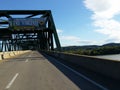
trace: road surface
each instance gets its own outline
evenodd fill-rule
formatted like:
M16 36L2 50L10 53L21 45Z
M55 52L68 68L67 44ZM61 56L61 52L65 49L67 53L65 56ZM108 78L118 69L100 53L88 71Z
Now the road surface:
M55 59L46 55L45 56L36 51L32 51L30 52L19 56L13 59L9 59L8 61L1 63L0 64L0 90L109 90L96 83L88 78L84 76L83 76L67 66L63 65L65 64L60 63Z

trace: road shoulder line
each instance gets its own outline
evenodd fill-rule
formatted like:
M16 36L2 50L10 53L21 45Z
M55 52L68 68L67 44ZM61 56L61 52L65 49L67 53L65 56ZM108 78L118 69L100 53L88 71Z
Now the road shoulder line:
M5 89L9 89L16 79L18 77L19 73L16 73L12 79L8 84Z

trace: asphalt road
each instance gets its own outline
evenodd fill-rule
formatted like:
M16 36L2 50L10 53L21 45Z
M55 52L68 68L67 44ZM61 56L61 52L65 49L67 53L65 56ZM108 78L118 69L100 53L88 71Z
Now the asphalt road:
M65 65L59 62L55 59L46 55L44 57L43 55L36 51L32 51L30 52L19 56L13 59L9 59L8 61L1 63L0 64L0 90L109 90L105 88L91 80L85 76L84 76Z

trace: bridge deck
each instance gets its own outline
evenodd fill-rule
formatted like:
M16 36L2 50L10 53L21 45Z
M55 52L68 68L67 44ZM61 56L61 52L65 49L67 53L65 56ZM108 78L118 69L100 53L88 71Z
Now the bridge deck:
M55 59L45 55L45 56L36 51L32 51L13 59L12 59L0 64L0 90L8 89L9 90L108 90L98 84L95 83L86 78L85 77L80 75L68 67L60 63Z

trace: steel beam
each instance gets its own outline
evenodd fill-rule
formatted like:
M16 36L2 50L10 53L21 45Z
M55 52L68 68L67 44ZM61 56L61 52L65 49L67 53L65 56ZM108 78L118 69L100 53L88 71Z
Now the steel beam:
M35 49L48 50L54 50L55 46L54 48L54 42L55 42L57 49L58 50L60 51L61 49L60 41L59 40L56 29L52 15L51 11L49 10L0 10L0 17L4 17L8 18L8 21L4 22L5 21L1 21L0 24L3 25L7 24L9 27L9 18L14 18L14 15L29 15L29 16L23 18L31 18L35 16L40 15L44 18L44 17L47 18L46 23L49 25L45 26L44 27L46 28L39 30L19 30L21 31L14 30L10 27L6 28L0 28L0 40L2 40L1 49L1 50L5 49L5 51L8 50L8 51L11 50L28 49L31 49L28 47L31 47ZM35 35L32 35L33 34ZM53 39L54 37L54 40Z

